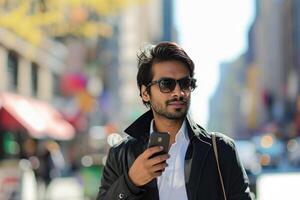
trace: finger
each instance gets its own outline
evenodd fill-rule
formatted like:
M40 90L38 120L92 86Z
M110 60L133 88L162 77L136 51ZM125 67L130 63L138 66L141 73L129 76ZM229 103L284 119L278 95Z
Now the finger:
M162 175L162 171L158 171L153 173L153 178L155 178Z
M156 147L152 147L145 150L143 154L142 154L144 158L148 159L150 157L154 154L162 151L163 149L163 147L159 146L154 146Z
M162 163L155 165L151 168L151 171L155 173L156 172L160 171L164 171L165 169L168 165L165 161L164 163Z
M152 158L147 161L150 163L147 163L151 166L153 166L157 164L165 162L170 156L168 155L170 154L162 154L164 155L159 155Z

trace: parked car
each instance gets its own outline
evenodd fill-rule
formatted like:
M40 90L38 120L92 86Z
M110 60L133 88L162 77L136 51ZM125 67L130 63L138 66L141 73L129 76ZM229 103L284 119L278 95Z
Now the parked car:
M281 161L285 151L285 146L284 142L278 139L277 139L275 135L271 133L267 133L260 136L256 136L252 139L255 145L256 145L256 149L259 156L260 163L263 168L275 168L279 167Z

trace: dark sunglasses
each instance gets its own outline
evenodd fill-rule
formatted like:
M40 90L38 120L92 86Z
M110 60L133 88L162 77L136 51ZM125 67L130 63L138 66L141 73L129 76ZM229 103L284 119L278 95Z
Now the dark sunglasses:
M185 77L178 80L176 80L172 78L162 78L158 80L150 82L147 86L147 88L148 88L155 84L158 84L159 88L162 93L167 93L171 92L175 89L177 82L179 85L181 90L185 92L189 92L193 91L196 87L196 79L188 77Z

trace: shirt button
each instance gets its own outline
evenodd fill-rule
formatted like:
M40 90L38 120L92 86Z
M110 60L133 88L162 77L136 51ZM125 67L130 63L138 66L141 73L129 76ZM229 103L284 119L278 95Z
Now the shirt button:
M119 199L124 199L124 195L125 194L121 193L118 195Z

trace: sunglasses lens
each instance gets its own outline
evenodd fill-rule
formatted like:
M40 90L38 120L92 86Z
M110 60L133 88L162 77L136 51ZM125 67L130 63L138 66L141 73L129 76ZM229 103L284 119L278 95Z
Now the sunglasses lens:
M191 79L189 78L184 78L178 81L181 89L184 91L190 91L191 89Z
M161 92L169 92L173 91L176 86L176 81L173 79L161 79L159 83L159 85Z

